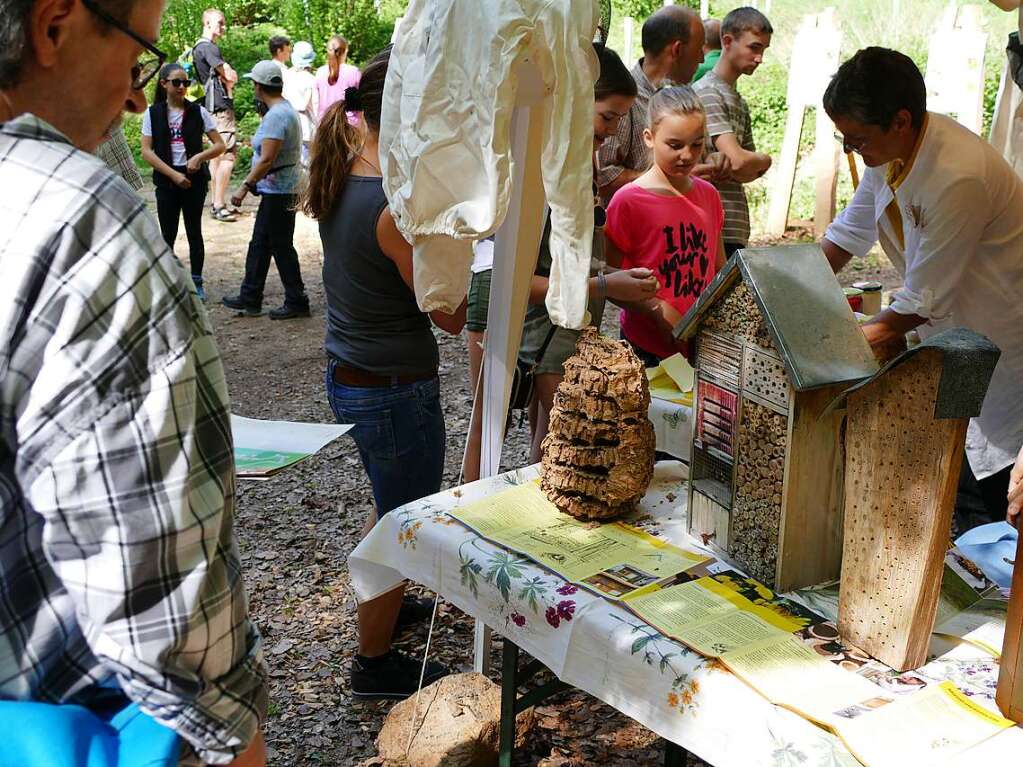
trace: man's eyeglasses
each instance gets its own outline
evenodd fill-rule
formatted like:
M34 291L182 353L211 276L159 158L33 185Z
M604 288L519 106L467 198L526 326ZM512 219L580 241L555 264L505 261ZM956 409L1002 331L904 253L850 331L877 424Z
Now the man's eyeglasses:
M173 79L165 80L165 82L170 84L175 88L187 87L191 85L192 81L193 80L189 79L171 78Z
M868 139L864 139L858 142L851 142L843 135L835 131L834 136L835 140L841 144L844 153L849 154L854 152L861 153L868 143Z
M141 90L157 74L167 58L166 54L131 29L125 24L115 18L104 10L93 0L82 0L82 4L100 20L126 35L140 45L154 57L137 62L131 69L132 83L132 89Z

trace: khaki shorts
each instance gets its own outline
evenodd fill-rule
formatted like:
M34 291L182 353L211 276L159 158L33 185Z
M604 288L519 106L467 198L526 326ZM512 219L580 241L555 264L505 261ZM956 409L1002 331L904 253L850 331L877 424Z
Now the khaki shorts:
M233 108L229 108L215 113L212 115L218 132L224 141L226 148L225 155L237 155L237 124L235 114Z

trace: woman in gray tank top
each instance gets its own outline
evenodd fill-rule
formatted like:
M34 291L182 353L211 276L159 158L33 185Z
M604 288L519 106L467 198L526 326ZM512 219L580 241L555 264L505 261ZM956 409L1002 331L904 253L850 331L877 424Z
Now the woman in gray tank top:
M372 59L363 72L359 86L346 89L344 100L331 106L320 121L311 146L308 188L300 204L304 212L318 221L324 255L323 278L327 300L326 383L328 398L338 422L355 424L351 432L372 486L377 516L440 490L444 465L445 426L439 398L438 353L432 325L457 336L465 323L465 301L454 315L420 312L412 287L412 250L396 227L383 191L378 148L382 96L390 50L386 49ZM351 666L352 695L362 699L401 699L417 691L421 663L391 648L391 638L402 603L403 588L358 605L359 651ZM442 665L427 662L424 686L449 673ZM346 110L362 113L367 133L348 123Z

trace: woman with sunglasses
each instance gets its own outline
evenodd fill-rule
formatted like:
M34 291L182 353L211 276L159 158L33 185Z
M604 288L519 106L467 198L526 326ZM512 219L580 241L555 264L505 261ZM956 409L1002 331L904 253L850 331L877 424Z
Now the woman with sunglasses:
M207 161L225 152L225 145L216 128L213 118L204 107L185 98L185 93L191 82L180 64L173 62L164 66L160 71L152 106L144 113L142 129L142 156L152 167L158 218L161 232L169 248L173 250L180 217L184 217L192 279L201 300L205 301L202 273L205 255L201 224L206 195L210 178ZM203 134L209 139L210 146L204 149Z

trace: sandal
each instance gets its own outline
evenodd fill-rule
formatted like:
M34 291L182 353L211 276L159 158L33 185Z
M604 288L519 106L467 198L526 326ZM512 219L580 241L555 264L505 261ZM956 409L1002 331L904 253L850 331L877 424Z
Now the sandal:
M225 207L223 208L215 209L213 213L213 219L223 222L236 222L236 217Z

